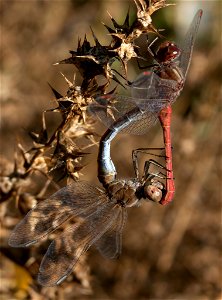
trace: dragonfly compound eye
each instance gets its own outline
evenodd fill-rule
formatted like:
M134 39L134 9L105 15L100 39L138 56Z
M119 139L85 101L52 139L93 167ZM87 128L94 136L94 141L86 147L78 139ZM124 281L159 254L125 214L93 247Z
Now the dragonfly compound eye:
M167 41L167 42L162 43L159 48L156 54L157 60L160 62L170 62L175 59L178 58L181 52L180 48L177 47L174 43L170 42Z
M144 193L145 197L155 202L160 202L160 201L162 198L162 193L161 189L160 189L157 187L153 185L149 184L150 185L145 185L144 188Z

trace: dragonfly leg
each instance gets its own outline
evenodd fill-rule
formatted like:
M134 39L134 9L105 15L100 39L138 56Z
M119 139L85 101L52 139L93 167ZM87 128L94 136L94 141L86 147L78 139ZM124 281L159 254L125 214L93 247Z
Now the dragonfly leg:
M111 72L116 72L119 76L127 82L128 82L127 78L125 77L116 70L114 69L110 69L113 71ZM122 85L125 89L126 87Z
M139 178L139 174L138 161L137 153L134 149L132 152L132 153L133 168L134 168L135 175L137 179Z
M165 148L137 148L139 149L134 149L132 152L132 156L134 171L137 179L138 177L139 179L139 175L138 158L138 154L140 153L144 153L150 155L156 156L157 157L161 157L165 158L165 155L159 155L149 152L146 151L151 150L165 150Z
M166 170L164 171L172 172L169 170L164 166L156 161L152 159L145 161L144 168L144 173L143 177L146 179L149 175L157 175L155 176L163 179L171 179L171 177L167 178L166 174L162 173L163 172L154 173L150 172L149 169L151 164L152 164L158 167L159 168ZM173 179L175 179L174 177Z
M137 155L137 153L142 153L158 157L162 157L165 158L165 155L160 155L149 152L147 151L151 150L152 152L152 150L156 151L165 150L165 148L137 148L139 149L135 149L134 148L133 153L135 152L134 156L135 155Z
M171 170L169 170L164 166L158 162L152 159L150 159L144 163L146 164L146 162L150 162L149 163L154 165L169 172L171 172Z
M158 167L159 168L166 170L166 168L162 165L156 161L152 159L145 161L144 168L144 173L143 177L145 180L151 175L155 175L155 177L158 177L162 179L166 179L166 175L165 174L161 172L153 173L149 171L150 166L151 164Z
M139 69L144 70L142 69L147 69L152 68L158 66L158 64L151 64L147 66L141 66L138 59L137 60L137 64Z
M150 160L145 161L144 168L144 174L147 174L149 170L149 168L151 164L158 167L159 168L166 170L166 167L156 161L152 159L148 159Z
M153 44L157 41L159 37L157 37L150 43L149 44L149 40L147 36L147 43L148 45L147 50L152 58L154 59L156 63L146 66L141 66L138 59L137 60L137 64L139 69L146 69L150 68L149 69L154 67L159 66L159 64L156 58L156 55L151 48ZM145 60L142 56L141 59Z

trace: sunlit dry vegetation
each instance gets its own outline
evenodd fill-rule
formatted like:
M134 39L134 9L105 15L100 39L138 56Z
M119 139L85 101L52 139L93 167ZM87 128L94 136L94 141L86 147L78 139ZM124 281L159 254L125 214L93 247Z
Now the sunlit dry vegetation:
M219 299L221 286L220 223L221 197L221 125L220 80L221 58L219 19L219 1L206 2L200 7L198 2L176 2L177 6L168 6L169 1L150 1L150 6L144 1L14 1L1 1L2 28L1 49L2 68L1 73L1 136L0 179L1 203L0 209L1 235L1 288L2 299L210 299ZM87 113L87 108L97 96L117 90L127 93L122 86L125 82L118 73L132 81L139 72L135 57L147 55L145 33L151 39L162 35L177 41L183 38L181 26L187 28L198 7L202 8L204 13L184 91L173 107L173 159L176 193L173 203L165 207L149 202L131 210L123 238L122 256L116 260L106 260L93 249L81 258L80 262L65 282L55 287L41 287L36 281L39 265L49 244L47 240L30 248L14 249L8 246L8 238L14 227L35 204L43 200L60 188L76 180L85 180L98 185L96 159L99 139L106 129ZM116 166L119 178L133 176L131 153L133 149L144 147L163 147L162 134L159 123L144 136L120 135L112 143L112 157ZM63 232L64 226L48 237L50 241L59 233ZM141 156L141 166L147 157Z

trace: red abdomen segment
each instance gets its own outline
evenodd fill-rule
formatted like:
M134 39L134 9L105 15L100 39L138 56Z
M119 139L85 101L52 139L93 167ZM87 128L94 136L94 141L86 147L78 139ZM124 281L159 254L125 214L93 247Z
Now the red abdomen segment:
M172 109L170 105L160 111L159 116L158 115L163 131L164 143L165 147L165 151L166 159L165 157L166 165L166 192L162 199L161 198L160 204L165 205L166 205L172 201L175 191L175 186L173 176L172 155L171 135L170 130L171 123Z

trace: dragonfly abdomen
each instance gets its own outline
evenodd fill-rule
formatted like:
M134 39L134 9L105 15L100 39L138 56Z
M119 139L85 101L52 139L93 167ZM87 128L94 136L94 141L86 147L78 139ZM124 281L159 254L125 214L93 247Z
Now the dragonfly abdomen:
M98 161L98 177L99 181L104 185L102 186L106 186L110 183L115 180L116 176L116 170L111 158L110 151L110 146L111 142L120 131L125 128L129 125L139 116L145 112L136 106L135 108L130 111L113 123L111 128L107 130L103 136L102 137L100 142L97 163Z

